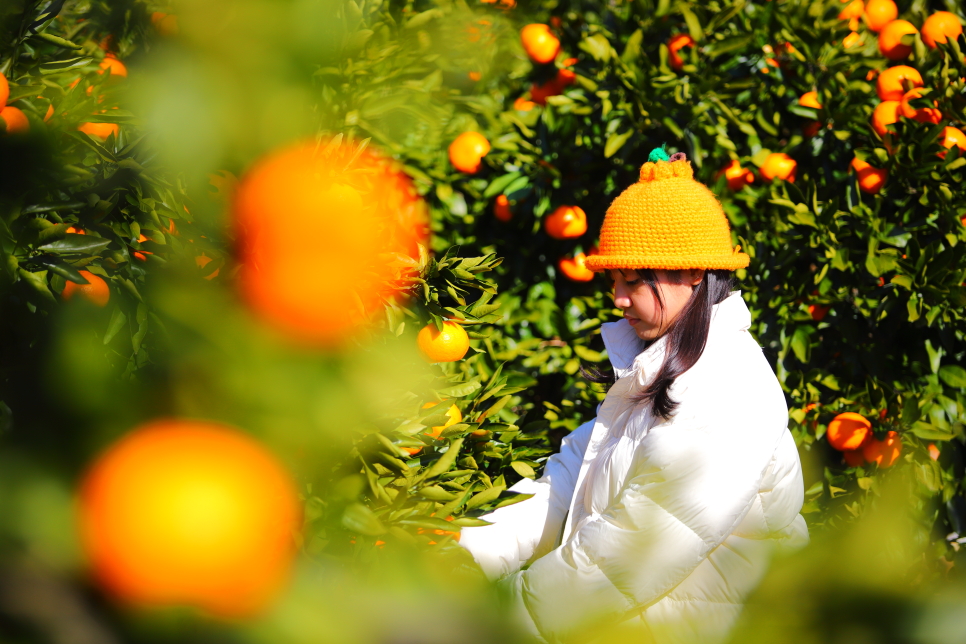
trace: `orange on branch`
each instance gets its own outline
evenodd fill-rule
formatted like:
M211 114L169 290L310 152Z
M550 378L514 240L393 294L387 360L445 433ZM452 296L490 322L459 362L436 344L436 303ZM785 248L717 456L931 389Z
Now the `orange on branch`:
M20 109L8 105L0 110L0 121L4 127L6 134L20 134L29 132L30 128L30 123L26 116Z
M826 433L826 438L831 446L840 451L855 450L861 448L871 434L871 423L864 417L859 414L851 412L846 412L837 415L829 424Z
M462 422L462 415L458 407L453 403L446 412L447 420L443 425L433 426L430 430L422 433L435 439L439 438L445 429L455 424ZM424 448L420 447L403 447L402 449L411 455L417 454ZM440 403L428 402L422 406L423 410L433 407Z
M469 338L462 326L455 322L447 320L442 323L442 330L437 329L436 325L431 323L422 328L417 336L417 346L428 361L433 363L440 362L451 362L461 360L469 350Z
M764 179L769 182L777 178L777 179L794 183L796 178L797 162L785 153L770 153L759 170Z
M80 486L79 525L82 543L95 577L108 591L125 602L146 606L191 605L222 617L249 617L267 608L287 579L295 553L294 533L300 529L302 511L297 490L289 474L267 449L246 434L214 422L170 419L145 423L117 441L94 461Z
M502 194L497 196L493 206L493 212L496 219L503 222L509 222L512 218L512 213L507 196Z
M557 208L552 214L545 218L544 225L547 234L554 239L570 239L582 236L587 230L587 218L585 212L578 206L565 205Z
M923 42L929 47L935 49L938 43L946 44L950 38L954 40L958 39L963 32L962 24L957 16L951 12L939 11L929 16L924 23L922 27L921 34Z
M942 112L938 109L938 102L933 101L933 105L937 107L913 107L909 102L921 97L923 92L922 88L913 88L904 94L900 102L900 110L903 116L921 122L937 124L941 121L943 117Z
M451 164L459 171L469 174L475 174L480 168L482 159L491 149L490 143L482 134L472 131L461 133L448 147L448 153Z
M100 123L87 122L79 126L77 130L89 135L105 141L113 134L116 138L119 134L119 128L118 124L112 123Z
M732 160L729 164L717 172L715 176L718 180L722 175L726 178L728 187L733 191L737 191L754 182L754 173L742 167L738 160Z
M843 39L842 43L844 48L847 49L858 46L861 46L864 42L860 34L854 31L852 31Z
M522 97L518 97L513 104L513 109L518 111L527 112L531 111L536 105L536 103L532 101L527 100Z
M896 431L888 431L884 439L880 441L873 436L866 442L862 449L865 460L870 463L875 463L881 468L891 467L896 461L901 454L902 446L901 439Z
M807 307L810 317L815 321L820 322L825 318L830 308L828 305L822 305L812 304Z
M158 33L163 37L173 37L179 34L179 27L177 15L160 12L153 12L151 16L151 21Z
M876 81L875 88L880 98L884 101L901 101L906 92L916 87L922 87L922 74L916 69L907 65L897 65L882 72Z
M128 74L127 69L124 63L112 55L107 55L99 64L100 69L99 74L103 74L106 71L110 77L125 78Z
M404 257L415 259L428 235L428 211L411 180L392 159L382 155L371 145L362 150L354 140L331 139L298 143L268 154L253 165L239 182L233 197L232 214L239 241L239 287L251 310L280 332L301 343L329 349L341 346L398 292Z
M687 34L678 34L671 37L668 42L669 58L669 63L672 69L679 70L683 67L684 61L678 52L685 47L693 47L695 43L692 37Z
M943 137L940 143L945 148L950 149L955 146L959 149L961 154L966 151L966 134L959 129L951 126L946 126L942 133ZM946 152L943 151L938 154L942 158L946 157Z
M9 85L8 81L6 77L3 73L0 73L0 111L4 108L9 97Z
M521 31L521 42L525 51L532 61L542 64L548 63L556 57L560 49L560 41L552 32L548 25L540 23L527 24Z
M900 102L896 100L886 100L878 104L874 109L871 121L871 125L874 131L878 133L881 137L885 137L889 133L888 126L898 122L900 114Z
M861 190L869 194L877 194L885 184L888 178L888 171L884 169L879 169L875 168L866 162L857 157L851 162L851 166L856 172L858 185Z
M858 467L864 464L865 460L862 449L857 449L853 450L846 450L842 452L842 456L847 465L854 467Z
M887 25L898 17L898 8L893 0L868 0L865 5L863 17L868 28L874 32L879 32Z
M799 105L820 110L823 106L819 101L817 91L813 91L805 92L799 99Z
M919 32L910 22L904 20L893 20L882 29L879 35L878 45L880 53L888 59L895 61L907 58L912 51L912 39Z
M80 270L79 274L88 281L88 284L79 284L71 281L67 281L61 295L64 300L71 300L77 293L84 299L100 307L106 306L110 298L110 290L108 285L104 279L97 275L85 270Z
M854 20L860 18L864 14L865 5L863 0L853 0L839 13L838 18L841 20Z
M588 282L594 279L594 272L586 267L586 255L583 253L576 253L572 258L562 257L558 262L558 267L565 277L572 281L579 282Z

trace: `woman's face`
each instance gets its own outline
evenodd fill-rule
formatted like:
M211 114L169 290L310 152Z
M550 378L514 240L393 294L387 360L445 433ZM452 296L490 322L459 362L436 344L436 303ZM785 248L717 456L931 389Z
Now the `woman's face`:
M626 269L608 271L613 282L613 293L615 305L623 311L624 316L635 330L638 336L644 340L653 340L662 336L684 308L691 296L694 288L704 278L704 270L694 269L676 271L654 270L656 286L664 305L662 309L661 303L646 281L634 270Z

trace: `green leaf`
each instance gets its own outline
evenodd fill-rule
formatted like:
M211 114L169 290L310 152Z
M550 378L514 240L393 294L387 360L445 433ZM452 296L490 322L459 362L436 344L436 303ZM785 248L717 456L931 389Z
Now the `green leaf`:
M486 504L498 498L505 488L496 486L494 486L476 494L466 502L467 509L472 509Z
M41 64L39 68L40 73L46 75L60 73L80 68L93 63L93 59L89 57L78 57Z
M939 369L938 374L941 380L951 387L961 389L966 388L966 368L953 365L946 365Z
M459 398L467 396L479 390L482 386L479 381L473 380L468 382L441 389L436 392L441 396L448 398Z
M423 479L429 479L439 475L449 470L455 463L464 440L463 438L457 438L449 446L448 450L435 462L430 467L423 476Z
M76 44L69 40L44 32L32 34L34 36L61 47L77 50L82 49L81 45Z
M114 337L123 329L127 321L126 314L122 311L120 307L115 307L113 312L103 339L103 344L105 345L109 344Z
M609 158L619 151L620 149L630 137L633 133L633 131L627 131L620 134L615 133L609 136L605 145L604 152L605 158Z
M511 461L511 466L517 473L526 478L530 478L531 479L535 478L536 474L532 467L526 463L521 461Z
M358 503L353 503L346 508L343 514L341 523L346 528L354 532L368 536L376 536L386 532L384 525L373 512L363 505Z
M62 239L37 247L40 251L63 254L80 254L93 255L105 248L111 243L111 240L91 235L85 235L69 233Z
M423 497L435 501L442 502L451 501L457 497L457 495L447 491L441 487L437 486L428 486L419 489L418 494Z

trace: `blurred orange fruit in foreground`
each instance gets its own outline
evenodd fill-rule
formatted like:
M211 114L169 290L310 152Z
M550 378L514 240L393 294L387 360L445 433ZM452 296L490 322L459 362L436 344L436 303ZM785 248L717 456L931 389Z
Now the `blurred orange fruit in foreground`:
M480 169L482 159L490 150L490 143L482 134L472 131L461 133L451 144L448 149L449 158L452 164L457 170L469 174L474 174Z
M71 281L67 281L61 295L64 300L69 300L79 292L80 296L99 307L104 307L109 302L110 296L110 290L105 280L99 276L85 270L80 270L79 274L87 280L89 284L79 284Z
M738 160L732 160L729 164L719 171L716 175L716 179L725 176L729 188L733 191L737 191L754 182L754 173L742 167Z
M455 322L447 320L442 323L442 330L437 329L436 325L431 323L422 328L417 336L417 346L429 362L451 362L461 360L469 349L469 338L462 326Z
M901 453L902 447L901 440L897 432L893 431L889 431L884 439L880 441L872 436L864 445L862 451L865 460L870 463L875 463L881 468L891 467L896 461Z
M817 109L822 109L822 105L819 101L817 91L808 91L801 96L799 100L799 105L806 107Z
M99 74L105 73L105 71L112 77L127 77L128 73L126 66L124 63L112 55L107 55L99 64L100 69Z
M356 141L337 139L298 143L263 157L242 178L234 193L232 212L239 240L240 288L251 309L264 320L295 340L323 348L337 348L353 335L384 302L398 294L403 280L428 236L428 212L411 179L391 160L369 146L363 150Z
M7 134L27 133L31 127L25 114L18 108L11 106L7 106L0 109L0 118Z
M788 155L784 153L771 153L766 159L760 168L760 172L763 178L769 182L776 178L794 183L796 176L797 162Z
M921 34L923 42L929 47L935 49L938 43L947 43L949 38L956 40L963 32L962 24L957 16L951 12L939 11L929 16L924 23L922 27Z
M129 603L146 606L193 605L218 616L237 618L253 615L266 607L286 581L295 552L294 532L301 526L301 506L294 482L277 460L259 443L234 429L212 422L168 419L151 422L137 428L103 452L86 473L80 488L79 525L82 543L96 579L112 594Z
M547 234L554 239L568 239L580 237L587 231L587 218L585 212L578 206L563 205L559 207L545 219L544 224Z
M118 124L112 123L99 123L87 122L79 126L78 130L84 133L98 138L105 142L112 134L116 137L119 135L119 128Z
M550 62L556 57L560 49L560 41L551 31L549 25L538 23L526 25L521 31L521 43L528 56L535 62L543 64Z
M871 434L871 423L864 417L859 414L851 412L846 412L837 415L829 424L826 433L827 440L832 447L840 451L856 450L862 446Z
M966 134L959 129L951 126L946 126L943 131L943 137L940 143L945 148L950 149L954 146L958 147L961 154L966 152ZM944 151L939 153L939 156L943 158L946 156L946 152Z
M879 32L888 24L896 19L898 15L898 10L897 6L893 0L868 0L865 6L864 19L869 29L874 32Z
M6 77L3 73L0 73L0 109L6 106L6 103L9 97L9 84Z
M871 125L874 131L878 133L881 137L885 137L888 133L888 126L899 121L901 103L896 100L885 100L880 103L874 108L871 121Z
M503 222L509 222L512 218L512 211L510 207L509 200L506 195L501 194L497 196L493 206L493 212L496 219Z
M177 15L160 12L153 12L151 16L151 21L158 33L164 37L173 37L178 35L180 30Z

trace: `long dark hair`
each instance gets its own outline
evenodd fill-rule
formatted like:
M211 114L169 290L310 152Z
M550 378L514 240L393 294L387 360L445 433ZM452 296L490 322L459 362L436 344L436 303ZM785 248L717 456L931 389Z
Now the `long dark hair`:
M725 300L731 293L735 285L734 273L726 270L707 270L702 280L694 289L686 305L664 335L666 343L665 358L658 372L650 384L635 397L636 401L650 403L655 415L669 419L679 404L671 398L669 391L675 380L694 366L704 351L709 331L713 306ZM650 269L635 269L641 280L650 288L663 312L665 305L660 293L655 271ZM584 376L593 382L602 382L604 373L581 369ZM684 271L666 271L673 281L683 278Z

